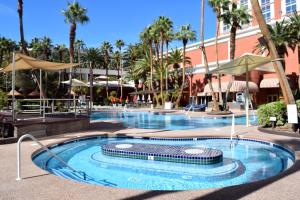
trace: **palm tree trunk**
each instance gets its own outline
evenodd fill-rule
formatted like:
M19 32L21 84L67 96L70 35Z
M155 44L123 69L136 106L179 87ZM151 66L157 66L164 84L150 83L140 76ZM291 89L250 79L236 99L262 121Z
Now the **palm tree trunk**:
M107 100L109 96L108 91L108 66L106 66L106 90Z
M163 89L163 53L164 39L163 39L164 37L162 31L161 34L161 41L160 52L161 50L160 55L160 94L162 102L162 105L164 105Z
M258 23L261 31L266 41L270 51L270 53L272 60L275 60L279 58L279 56L275 46L273 42L265 20L262 14L262 13L258 0L251 0L252 8L253 10ZM291 89L288 83L288 81L282 66L281 62L273 62L274 67L276 72L279 79L280 84L284 99L286 104L294 104L295 102Z
M178 96L176 102L176 108L180 107L179 106L183 91L184 91L185 81L185 70L186 58L185 60L186 56L186 43L184 43L183 48L183 60L182 75L182 83L179 95Z
M22 48L22 52L26 54L26 55L30 55L29 54L27 50L27 48L24 37L23 21L23 0L18 0L18 7L19 23L20 35Z
M75 62L74 61L74 43L76 35L76 23L73 23L70 28L69 42L70 42L69 46L70 62L71 63ZM69 78L70 82L70 85L68 91L68 98L71 99L72 82L72 68L70 68ZM70 106L70 102L68 100L68 106Z
M207 74L209 70L208 64L206 52L204 44L204 0L202 0L201 7L201 49L203 54L205 70ZM213 88L211 80L211 76L207 78L208 83L211 91L213 102L213 110L217 111L218 109L219 111L218 103L217 103L215 94Z
M218 69L220 67L219 63L219 59L218 42L218 38L220 25L220 21L218 17L219 16L221 15L218 13L217 12L216 25L216 36L215 40L216 54L216 64ZM219 98L219 103L223 103L222 95L221 84L221 75L219 72L218 77L218 82Z
M169 97L168 94L168 49L169 43L167 39L166 42L166 58L165 73L165 81L166 95L167 99Z
M90 61L89 65L90 71L90 98L91 104L92 106L93 98L93 71L92 64Z
M150 64L150 77L151 81L150 86L155 99L157 104L159 103L159 100L153 85L153 56L152 56L153 54L152 41L149 44L149 48Z

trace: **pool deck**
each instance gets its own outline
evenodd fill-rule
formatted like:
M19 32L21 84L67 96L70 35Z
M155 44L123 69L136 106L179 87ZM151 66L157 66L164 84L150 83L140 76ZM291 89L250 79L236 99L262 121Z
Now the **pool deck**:
M296 162L290 169L276 176L269 179L247 184L222 188L202 190L182 191L156 191L134 190L98 186L80 183L52 175L34 165L31 159L32 153L40 148L33 141L26 141L22 143L22 181L16 181L16 144L12 144L0 145L0 155L1 159L0 170L0 199L76 199L121 199L125 200L148 199L170 199L174 200L193 199L227 199L256 199L283 199L287 200L299 199L300 193L300 134L284 135L263 133L257 130L257 127L251 127L237 126L236 130L240 137L260 139L288 146L295 151L296 157ZM141 137L141 136L154 137L185 137L218 136L230 136L230 127L218 128L209 128L201 130L168 131L156 130L128 129L123 127L121 123L110 121L105 122L92 122L90 130L82 132L65 134L41 138L40 141L44 144L51 144L66 140L84 136L93 135L122 136L127 135Z

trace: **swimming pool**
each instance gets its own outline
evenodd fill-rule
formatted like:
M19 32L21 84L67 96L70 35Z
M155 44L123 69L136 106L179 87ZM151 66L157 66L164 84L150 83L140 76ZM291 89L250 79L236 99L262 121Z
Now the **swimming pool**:
M123 123L125 127L132 128L150 129L171 130L176 130L199 129L204 128L219 127L230 126L232 122L232 116L224 117L189 117L184 114L175 114L152 112L135 112L126 111L128 112L116 111L102 111L92 113L91 118L93 120L114 120L119 121ZM244 116L239 116L235 118L235 125L244 125L246 120ZM257 117L251 114L250 119L250 124L257 124Z
M40 151L34 154L32 158L34 163L41 168L55 175L81 182L98 185L121 188L153 190L184 190L216 188L242 184L256 181L268 178L277 175L292 166L294 162L294 156L293 152L281 146L266 142L244 139L235 139L232 144L228 138L188 138L184 139L132 138L109 138L97 136L96 137L84 138L70 141L56 145L50 147L52 151L58 154L61 158L78 172L73 172L57 160L44 151ZM188 164L149 160L143 160L128 158L113 157L104 155L101 149L102 146L111 143L116 143L123 144L130 143L184 146L194 148L213 148L223 151L223 160L221 163L206 165Z

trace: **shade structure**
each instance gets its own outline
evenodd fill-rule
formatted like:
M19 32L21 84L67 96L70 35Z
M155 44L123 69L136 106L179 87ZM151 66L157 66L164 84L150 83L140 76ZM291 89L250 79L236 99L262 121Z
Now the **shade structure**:
M15 90L14 91L12 90L6 95L9 96L14 96L12 95L17 96L24 96L22 94Z
M233 81L232 86L230 89L230 92L244 92L246 89L246 81ZM258 92L259 90L259 89L256 83L252 82L249 82L249 92ZM221 87L221 92L226 92L227 88L229 84L229 81L225 82L222 82ZM210 84L206 84L204 88L203 94L211 93L211 91L209 85ZM219 88L218 89L218 84L217 82L213 82L212 84L214 92L218 92Z
M279 83L279 79L277 78L266 78L268 79L263 79L260 84L260 88L278 88L280 87Z
M40 96L40 92L36 90L33 91L26 96L33 97L39 97Z
M40 69L48 71L57 71L63 69L67 69L75 67L80 65L77 63L72 64L70 63L61 63L45 61L30 57L20 53L16 53L15 58L15 70L23 70ZM10 63L10 64L1 70L1 72L11 72L13 69L13 63Z
M275 70L273 67L271 58L263 56L247 53L231 61L220 66L220 67L209 72L209 74L224 74L239 75L244 74L248 71L255 70L270 72L275 72Z
M245 99L246 121L246 126L250 126L249 119L249 71L253 70L257 70L271 72L275 72L275 70L273 66L271 58L265 57L263 56L247 53L229 62L222 65L218 68L209 72L211 74L224 74L239 75L246 74L246 80Z
M120 85L119 81L97 81L92 84L95 86L106 87L106 84L108 84L108 88L117 88L121 87L121 83ZM131 88L135 88L135 86L130 84L122 84L122 87Z
M72 79L71 83L72 85L70 86L75 87L89 87L89 85L79 80L74 78L75 79ZM70 85L70 80L66 81L61 82L64 84Z

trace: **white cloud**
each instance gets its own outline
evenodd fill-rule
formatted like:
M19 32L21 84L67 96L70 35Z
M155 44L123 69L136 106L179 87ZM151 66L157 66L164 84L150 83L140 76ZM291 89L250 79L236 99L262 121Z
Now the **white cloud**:
M17 11L11 8L6 6L7 5L0 4L0 15L11 16L15 16L17 15Z

